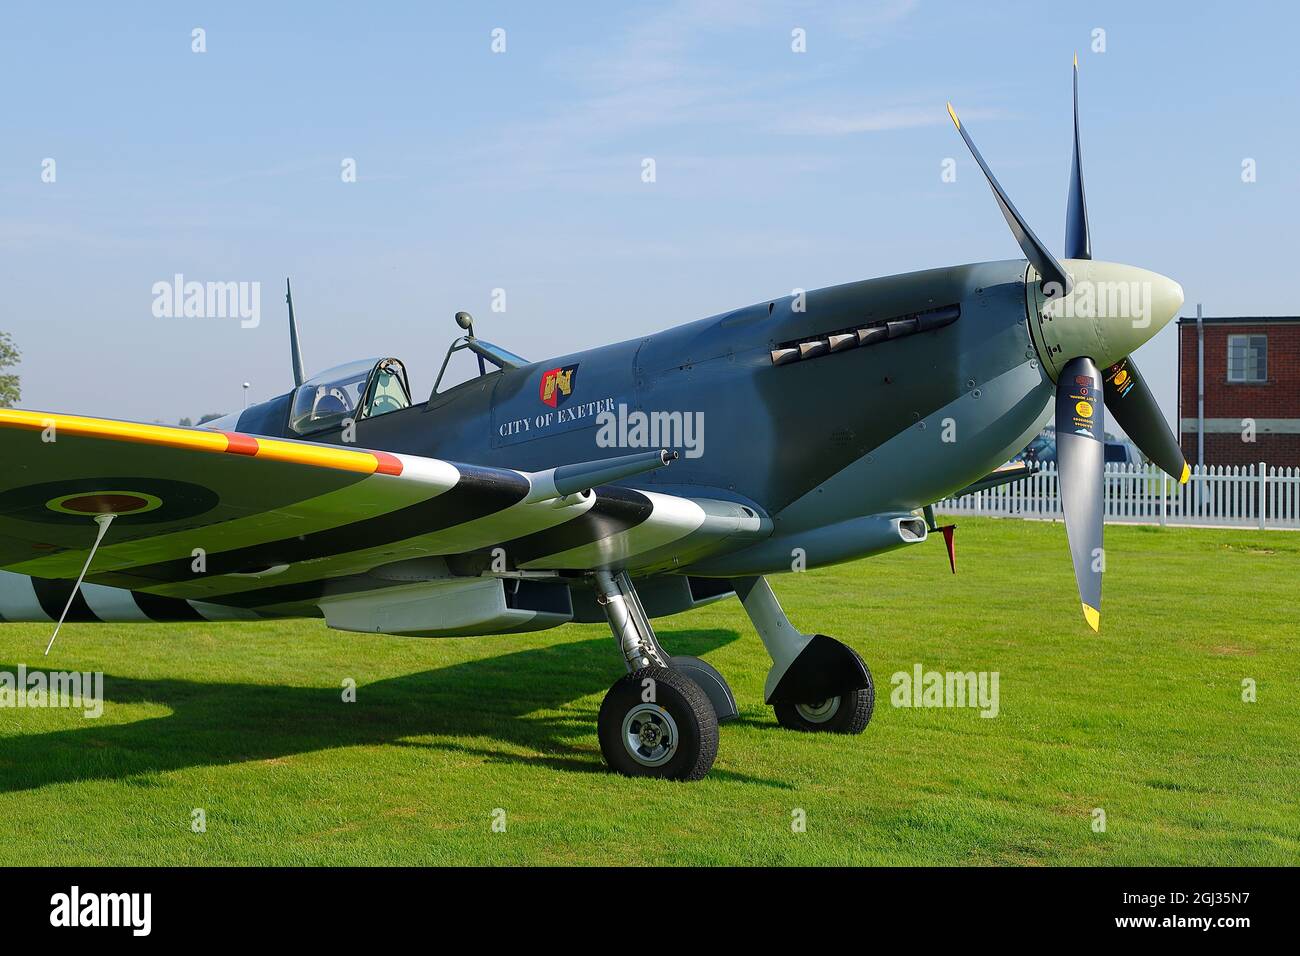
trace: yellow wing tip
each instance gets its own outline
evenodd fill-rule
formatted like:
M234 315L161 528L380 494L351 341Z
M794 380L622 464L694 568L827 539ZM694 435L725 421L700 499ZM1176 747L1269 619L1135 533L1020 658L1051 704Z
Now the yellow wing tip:
M1185 462L1179 481L1180 485L1185 484L1189 481L1190 473L1190 466Z
M1100 615L1098 610L1084 603L1082 606L1085 619L1088 624L1094 632L1099 632Z
M947 104L947 111L958 129L961 129L961 123L950 101Z

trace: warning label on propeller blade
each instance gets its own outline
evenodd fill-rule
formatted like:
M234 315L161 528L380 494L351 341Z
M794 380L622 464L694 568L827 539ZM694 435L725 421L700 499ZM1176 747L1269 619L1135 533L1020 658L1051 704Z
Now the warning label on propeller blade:
M1068 388L1067 403L1062 403L1070 412L1070 430L1074 433L1100 440L1098 396L1095 392L1096 382L1089 376L1079 374Z
M1127 359L1122 359L1121 361L1111 366L1105 376L1107 381L1117 393L1117 397L1124 397L1136 385L1135 376L1127 367Z

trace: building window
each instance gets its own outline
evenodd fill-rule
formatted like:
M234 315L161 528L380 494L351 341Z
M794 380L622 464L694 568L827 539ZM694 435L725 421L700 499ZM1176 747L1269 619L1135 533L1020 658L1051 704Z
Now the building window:
M1228 344L1227 381L1231 383L1261 383L1267 381L1267 335L1228 335Z

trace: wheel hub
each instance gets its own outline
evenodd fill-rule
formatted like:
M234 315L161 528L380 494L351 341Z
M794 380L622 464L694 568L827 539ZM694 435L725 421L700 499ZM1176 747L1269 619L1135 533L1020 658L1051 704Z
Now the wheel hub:
M839 710L841 698L837 696L813 703L795 705L796 712L806 721L816 724L824 723L832 719Z
M678 729L674 720L665 710L654 705L643 704L630 709L623 722L623 738L626 749L633 759L646 766L658 766L668 761L676 752L679 741Z

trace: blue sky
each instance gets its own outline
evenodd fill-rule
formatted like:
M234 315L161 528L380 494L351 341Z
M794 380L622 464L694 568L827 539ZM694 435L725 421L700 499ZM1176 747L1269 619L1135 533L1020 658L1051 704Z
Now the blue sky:
M281 284L292 275L308 373L366 355L395 354L409 366L417 392L428 392L461 308L475 313L479 334L532 359L620 340L804 288L949 264L1021 255L943 108L950 98L1021 211L1056 252L1061 251L1070 155L1070 59L1080 53L1085 170L1095 255L1172 275L1209 314L1295 314L1300 308L1290 284L1300 183L1294 44L1300 17L1289 4L824 2L728 2L607 4L175 4L12 6L4 10L0 52L6 95L0 158L0 324L22 348L23 407L162 421L240 408L243 380L257 401L290 386ZM262 324L246 329L233 319L154 318L152 286L179 273L193 280L262 282ZM1137 354L1171 419L1175 376L1173 330L1167 329ZM957 159L957 183L940 182L941 162ZM792 29L806 30L807 53L791 52ZM657 182L641 182L643 158L655 159ZM1240 181L1244 158L1256 160L1257 182ZM191 52L193 28L206 31L206 53ZM505 29L506 52L491 52L492 29ZM342 182L341 163L356 160L357 182ZM490 311L495 288L506 290L506 312ZM55 159L56 182L41 182L44 159ZM1093 29L1105 29L1105 52L1093 52Z

